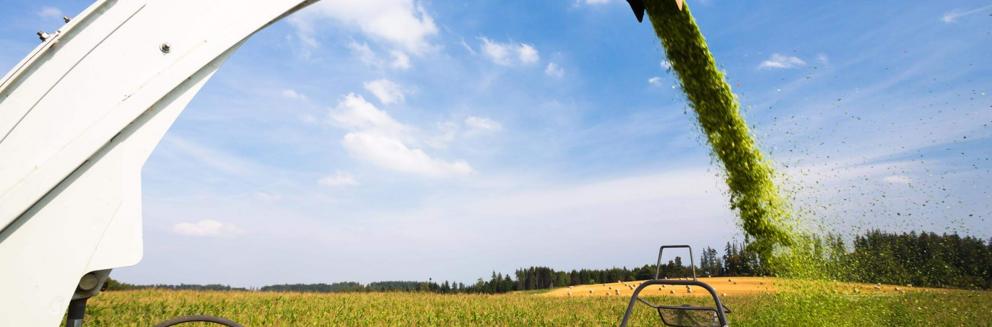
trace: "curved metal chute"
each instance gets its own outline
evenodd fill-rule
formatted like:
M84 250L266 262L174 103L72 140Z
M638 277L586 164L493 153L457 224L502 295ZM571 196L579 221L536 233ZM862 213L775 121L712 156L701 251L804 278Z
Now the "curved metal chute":
M221 64L254 32L315 1L311 0L240 1L236 0L99 0L47 39L0 81L0 279L0 326L58 325L81 276L88 272L132 265L141 259L141 167L172 123Z

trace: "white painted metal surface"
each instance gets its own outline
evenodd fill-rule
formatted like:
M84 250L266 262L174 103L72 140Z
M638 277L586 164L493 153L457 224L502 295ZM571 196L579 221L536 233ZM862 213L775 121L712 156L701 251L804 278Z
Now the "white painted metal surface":
M80 277L87 272L132 265L141 260L141 236L140 173L142 165L181 111L230 54L252 33L313 1L305 0L99 0L33 51L0 81L0 262L0 326L31 326L58 325Z

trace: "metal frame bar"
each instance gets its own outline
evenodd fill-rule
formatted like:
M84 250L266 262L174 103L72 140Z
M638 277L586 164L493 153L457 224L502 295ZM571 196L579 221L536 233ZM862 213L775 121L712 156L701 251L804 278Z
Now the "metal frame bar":
M656 309L662 308L667 309L688 309L684 307L662 306L654 305L642 299L638 296L641 291L647 287L653 285L670 285L693 286L697 286L702 288L709 292L715 303L715 308L711 309L707 308L706 309L715 311L720 325L725 327L728 326L725 309L715 290L707 284L696 280L681 280L655 279L646 281L637 287L633 293L619 327L626 327L637 301L640 301ZM689 307L688 310L704 310L703 307Z
M687 248L689 252L690 266L692 274L692 278L694 281L698 279L695 270L694 259L691 246L687 245L664 245L660 247L656 265L656 269L655 280L660 280L660 271L663 253L666 248L672 249L675 248Z

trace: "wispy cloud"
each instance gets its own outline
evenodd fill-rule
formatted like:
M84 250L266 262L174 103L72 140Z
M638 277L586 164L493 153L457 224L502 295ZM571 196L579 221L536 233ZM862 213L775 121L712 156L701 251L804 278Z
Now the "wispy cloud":
M649 78L647 82L651 85L657 87L661 86L663 81L661 77L655 76L650 78Z
M529 44L522 43L517 49L518 57L521 63L528 64L536 63L541 59L536 48Z
M206 166L222 173L233 175L243 175L252 174L258 170L258 166L249 160L232 154L217 150L194 141L178 136L172 136L166 139L171 149L177 150L177 152Z
M356 41L351 41L347 46L351 52L353 56L359 59L359 60L367 65L373 66L377 66L382 64L375 52L371 48L367 43L360 43Z
M411 59L409 55L403 51L397 50L389 50L387 58L381 56L374 51L368 43L355 41L353 40L346 45L353 56L363 63L370 66L378 68L390 68L398 70L409 70L412 66Z
M465 124L469 129L469 133L488 132L494 132L502 130L502 126L500 123L488 118L472 116L465 118Z
M532 64L538 62L540 58L539 52L532 44L508 42L506 43L494 41L485 37L481 37L482 42L481 47L483 54L494 63L505 66L511 66L521 64Z
M807 65L805 61L797 57L793 56L783 55L778 53L774 53L770 58L766 60L761 62L758 67L764 69L787 69L799 67Z
M439 31L432 18L416 0L367 0L359 1L337 0L324 0L312 5L290 18L290 22L305 39L315 39L316 25L323 23L328 20L348 27L355 28L370 38L381 41L408 52L420 54L433 47L429 39Z
M333 122L339 126L351 130L370 130L393 137L402 137L410 128L398 122L385 112L380 110L360 96L355 94L348 94L337 104L336 109L332 112L330 116Z
M559 65L557 63L551 62L546 66L545 70L545 74L551 77L557 78L561 78L564 77L565 72L563 68Z
M830 63L830 57L823 53L821 53L816 56L816 61L821 64L824 65L826 65Z
M948 24L957 22L958 19L985 11L992 9L992 5L985 6L969 10L965 10L955 9L944 14L941 19L944 23L948 23Z
M299 92L293 89L284 89L284 90L280 92L280 95L286 98L296 100L305 100L306 96Z
M421 149L412 148L397 139L370 132L354 132L346 134L342 141L343 147L353 156L382 168L402 172L434 177L472 174L474 170L467 162L460 160L450 162L433 158Z
M406 92L400 85L387 79L380 79L364 83L364 88L375 96L381 103L386 105L391 104L401 103L404 101Z
M275 202L284 198L281 194L263 191L252 193L252 197L256 200L264 202Z
M385 112L380 110L360 96L350 93L340 101L331 117L334 124L352 131L345 135L341 142L346 151L354 158L368 162L378 167L401 172L436 177L470 174L474 172L471 166L463 160L449 161L432 158L424 150L414 147L414 144L423 143L416 138L412 128L398 122Z
M390 66L395 69L404 70L411 68L411 64L409 56L405 53L401 51L394 50L390 52L391 57Z
M365 63L405 70L413 67L408 54L423 55L437 48L431 40L439 32L433 18L426 11L418 0L365 0L361 1L339 0L322 0L287 18L288 23L294 28L296 37L302 46L295 50L305 58L310 58L315 49L321 48L320 32L334 28L346 31L355 31L372 41L383 52L388 54L388 59L379 59L367 43L354 42L349 47L357 57Z
M37 13L38 16L42 18L48 18L63 17L64 15L62 10L56 7L52 6L43 6Z
M660 62L660 66L662 69L669 70L672 68L672 65L670 61L666 59Z
M491 118L475 116L469 116L461 120L450 120L438 123L436 128L438 132L424 139L424 143L432 148L441 149L448 148L449 145L460 138L486 135L502 131L503 127L501 123Z
M339 171L334 174L322 177L317 181L320 185L328 187L333 187L354 186L359 185L358 181L356 180L354 176L349 173Z
M233 224L218 222L220 221L209 219L192 222L183 222L175 224L172 229L174 233L185 236L198 237L215 237L234 236L242 234L244 232L239 228Z

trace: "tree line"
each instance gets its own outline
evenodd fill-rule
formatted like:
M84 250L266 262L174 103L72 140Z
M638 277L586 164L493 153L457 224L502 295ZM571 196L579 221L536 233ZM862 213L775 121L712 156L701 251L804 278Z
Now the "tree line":
M111 278L109 278L104 284L102 290L127 290L150 289L188 290L201 291L247 291L250 289L228 286L230 285L214 284L208 284L204 285L198 284L180 284L176 285L164 284L136 285L118 281Z
M857 237L853 240L853 249L849 252L839 236L828 237L823 243L824 256L832 259L829 263L847 269L838 269L837 279L860 282L939 287L946 287L976 289L992 289L992 239L987 241L969 236L963 237L956 234L914 233L892 234L876 230Z
M844 281L922 286L985 289L992 288L992 242L969 236L964 237L954 234L917 233L913 232L897 234L875 230L853 238L850 250L840 236L830 235L812 240L814 255L831 278ZM260 287L257 291L296 292L414 292L451 293L479 293L492 294L516 291L537 290L576 285L652 279L657 272L661 278L678 278L691 276L690 264L678 256L659 267L653 264L630 268L587 269L562 271L547 267L529 267L516 270L512 275L493 272L488 280L480 278L473 284L444 281L387 281L367 283L343 282L328 284L285 284ZM727 242L722 253L710 246L702 250L696 272L699 277L764 276L771 272L761 261L757 253L750 251L746 238L744 242ZM134 285L111 280L105 287L110 290L121 290L143 288L158 288L184 290L249 290L222 285Z
M467 286L462 283L447 282L439 283L431 281L424 282L420 281L380 281L366 284L354 282L343 282L328 284L286 284L265 286L260 288L259 291L283 292L319 292L323 293L340 292L422 292L445 293L468 293L470 292L481 293L481 290L476 290L474 286Z

